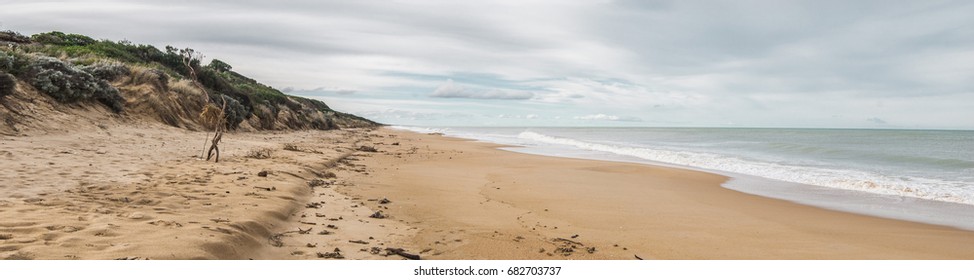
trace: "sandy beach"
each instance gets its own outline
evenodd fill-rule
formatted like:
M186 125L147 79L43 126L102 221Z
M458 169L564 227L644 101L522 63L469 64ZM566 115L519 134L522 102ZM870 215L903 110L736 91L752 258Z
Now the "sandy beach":
M382 220L367 220L371 212L346 196L335 193L331 186L344 183L329 173L340 161L354 160L356 143L368 139L366 132L357 130L272 133L233 133L224 137L224 153L219 164L198 159L206 133L151 124L138 127L116 124L112 126L92 127L79 131L41 131L24 136L4 136L0 142L1 172L0 177L0 259L288 259L319 258L317 252L328 253L324 256L360 259L379 258L376 254L351 249L349 241L363 239L378 245L382 243L399 244L394 240L410 231ZM250 157L254 151L268 151L269 158ZM337 246L349 250L334 254Z
M360 198L388 198L394 201L387 211L394 218L419 229L412 246L432 252L431 258L454 259L617 259L749 259L974 259L974 232L945 227L839 212L746 194L720 187L726 177L694 171L636 164L544 157L499 150L497 145L452 138L383 129L379 133L388 135L383 143L400 142L399 146L381 145L382 153L362 161L371 170L369 175L355 174L349 179L356 186L339 188L341 192Z
M745 194L719 187L727 178L713 174L655 166L528 155L498 149L498 145L390 129L244 133L224 136L224 154L220 163L198 160L205 133L154 125L118 125L79 130L0 137L0 259L400 259L414 255L426 259L974 259L974 232L944 227L839 212ZM256 151L268 152L269 157L255 156Z

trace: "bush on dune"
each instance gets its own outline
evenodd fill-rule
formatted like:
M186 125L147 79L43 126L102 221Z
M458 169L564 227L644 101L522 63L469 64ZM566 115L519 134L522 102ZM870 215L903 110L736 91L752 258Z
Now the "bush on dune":
M131 70L125 64L114 62L99 62L94 64L82 67L81 66L81 70L87 72L97 78L109 81L113 81L121 77L131 74Z
M19 33L11 30L7 30L5 31L0 31L0 41L14 42L19 43L30 43L32 39Z
M4 71L11 74L15 76L20 76L26 72L30 65L30 58L25 54L19 52L13 51L15 52L0 52L0 71Z
M236 129L242 121L246 119L250 114L248 110L236 99L230 96L224 95L210 94L211 100L216 103L219 107L223 108L223 100L226 100L225 113L227 124L226 123L228 129Z
M99 79L84 71L55 58L41 56L37 58L31 65L25 76L26 80L37 89L61 102L69 103L92 100L98 101L106 105L116 113L121 112L124 102L117 89L104 80Z
M54 30L53 32L43 33L32 35L31 38L34 42L45 44L67 46L81 46L90 45L96 43L97 41L87 36L76 34L68 34Z
M3 96L11 95L16 86L16 81L13 76L5 72L0 71L0 97L5 97Z

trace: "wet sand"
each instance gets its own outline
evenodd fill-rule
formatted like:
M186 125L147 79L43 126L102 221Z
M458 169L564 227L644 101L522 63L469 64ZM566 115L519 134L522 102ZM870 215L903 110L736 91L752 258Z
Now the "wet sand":
M974 259L974 232L939 226L840 212L742 193L720 187L727 177L682 169L637 164L558 158L524 154L497 149L497 145L447 137L384 129L379 133L387 135L380 153L361 162L370 169L369 175L357 174L348 179L355 186L338 189L352 197L373 198L387 197L394 201L387 210L392 217L420 230L412 239L412 247L429 250L432 259L633 259L649 259Z

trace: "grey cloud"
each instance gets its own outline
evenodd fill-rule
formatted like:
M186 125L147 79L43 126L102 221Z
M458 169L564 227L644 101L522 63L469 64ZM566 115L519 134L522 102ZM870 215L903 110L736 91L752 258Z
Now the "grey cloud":
M434 90L430 96L440 98L459 98L482 99L499 99L522 100L533 98L534 94L530 92L509 90L489 89L475 89L460 85L450 80L448 81Z
M448 113L426 112L420 112L408 110L386 109L387 110L369 111L356 112L360 115L377 120L391 121L400 120L413 120L430 121L448 119L471 119L473 115L461 113Z
M356 94L357 90L341 88L331 87L319 87L311 89L297 89L293 87L286 87L281 91L291 93L289 92L299 93L303 95L308 95L312 96L319 95L347 95Z
M884 125L888 123L884 120L876 117L870 117L872 118L868 118L867 121L875 124Z
M967 15L974 11L974 6L964 2L946 3L911 2L906 5L893 5L880 1L864 1L833 3L826 1L782 2L732 2L656 1L645 7L637 2L623 2L621 7L602 10L594 23L598 30L614 30L599 33L605 39L637 52L643 71L665 75L694 75L717 74L733 77L721 83L726 93L769 92L805 94L824 91L855 91L859 94L892 96L942 94L951 94L970 90L970 85L959 78L947 83L925 81L914 74L915 65L933 63L922 58L932 52L943 55L953 51L959 52L956 59L969 59L962 54L974 41L972 28L957 28L974 25L974 20Z
M919 125L974 127L971 110L958 104L974 104L974 53L974 3L959 1L916 1L892 4L886 1L621 1L599 2L563 1L516 4L449 1L440 2L320 1L155 1L68 1L57 5L28 1L4 4L0 11L3 27L27 34L57 30L115 40L193 48L234 65L234 69L270 85L312 89L324 83L330 87L311 94L336 96L355 93L352 97L404 100L417 97L434 97L457 104L466 99L519 99L495 114L522 114L540 103L553 104L567 116L599 111L659 121L669 119L690 124L735 122L756 125L766 122L801 124L814 117L776 108L805 108L820 115L842 115L857 123L878 114L899 124L916 119ZM889 111L861 112L849 104L869 104L881 99L906 105L896 112L909 117L891 116ZM633 87L614 87L596 92L571 80L628 80ZM461 79L464 73L479 73L491 79L483 83ZM666 110L625 111L625 107L645 108L664 103ZM467 84L449 86L435 83L450 77ZM844 125L839 120L820 125ZM390 77L381 73L410 74ZM680 96L701 97L688 101ZM517 86L541 84L530 88Z
M629 116L621 116L601 114L589 114L591 115L577 116L573 119L582 120L610 121L634 122L641 122L642 120L641 118Z

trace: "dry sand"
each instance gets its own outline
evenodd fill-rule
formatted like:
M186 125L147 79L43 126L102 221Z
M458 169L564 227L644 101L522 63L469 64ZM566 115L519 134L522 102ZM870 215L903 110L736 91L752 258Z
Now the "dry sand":
M342 257L350 259L403 259L385 248L399 248L427 259L633 259L637 256L647 259L969 259L974 258L974 233L951 228L843 213L740 193L719 187L726 178L713 174L644 165L535 156L499 150L496 145L388 129L227 134L224 138L221 163L198 160L206 134L150 124L114 126L0 137L0 259L313 259ZM271 158L259 159L246 157L253 150L269 148ZM376 147L377 152L358 150L363 145ZM384 218L369 217L380 210Z
M335 257L335 248L344 248L340 256L354 259L385 258L381 254L359 251L361 245L347 241L364 239L374 246L396 245L395 240L410 231L391 221L371 221L366 217L374 212L355 201L332 190L332 186L345 183L327 174L339 159L353 160L357 141L367 139L366 131L316 131L277 133L243 133L226 135L221 146L224 152L220 163L198 160L207 134L162 126L144 125L140 128L116 125L88 130L0 138L0 259L291 259L318 258L319 252ZM250 152L264 148L271 150L271 158L259 159L246 157ZM296 149L284 150L284 144L293 144ZM258 176L261 171L267 171L266 177Z

